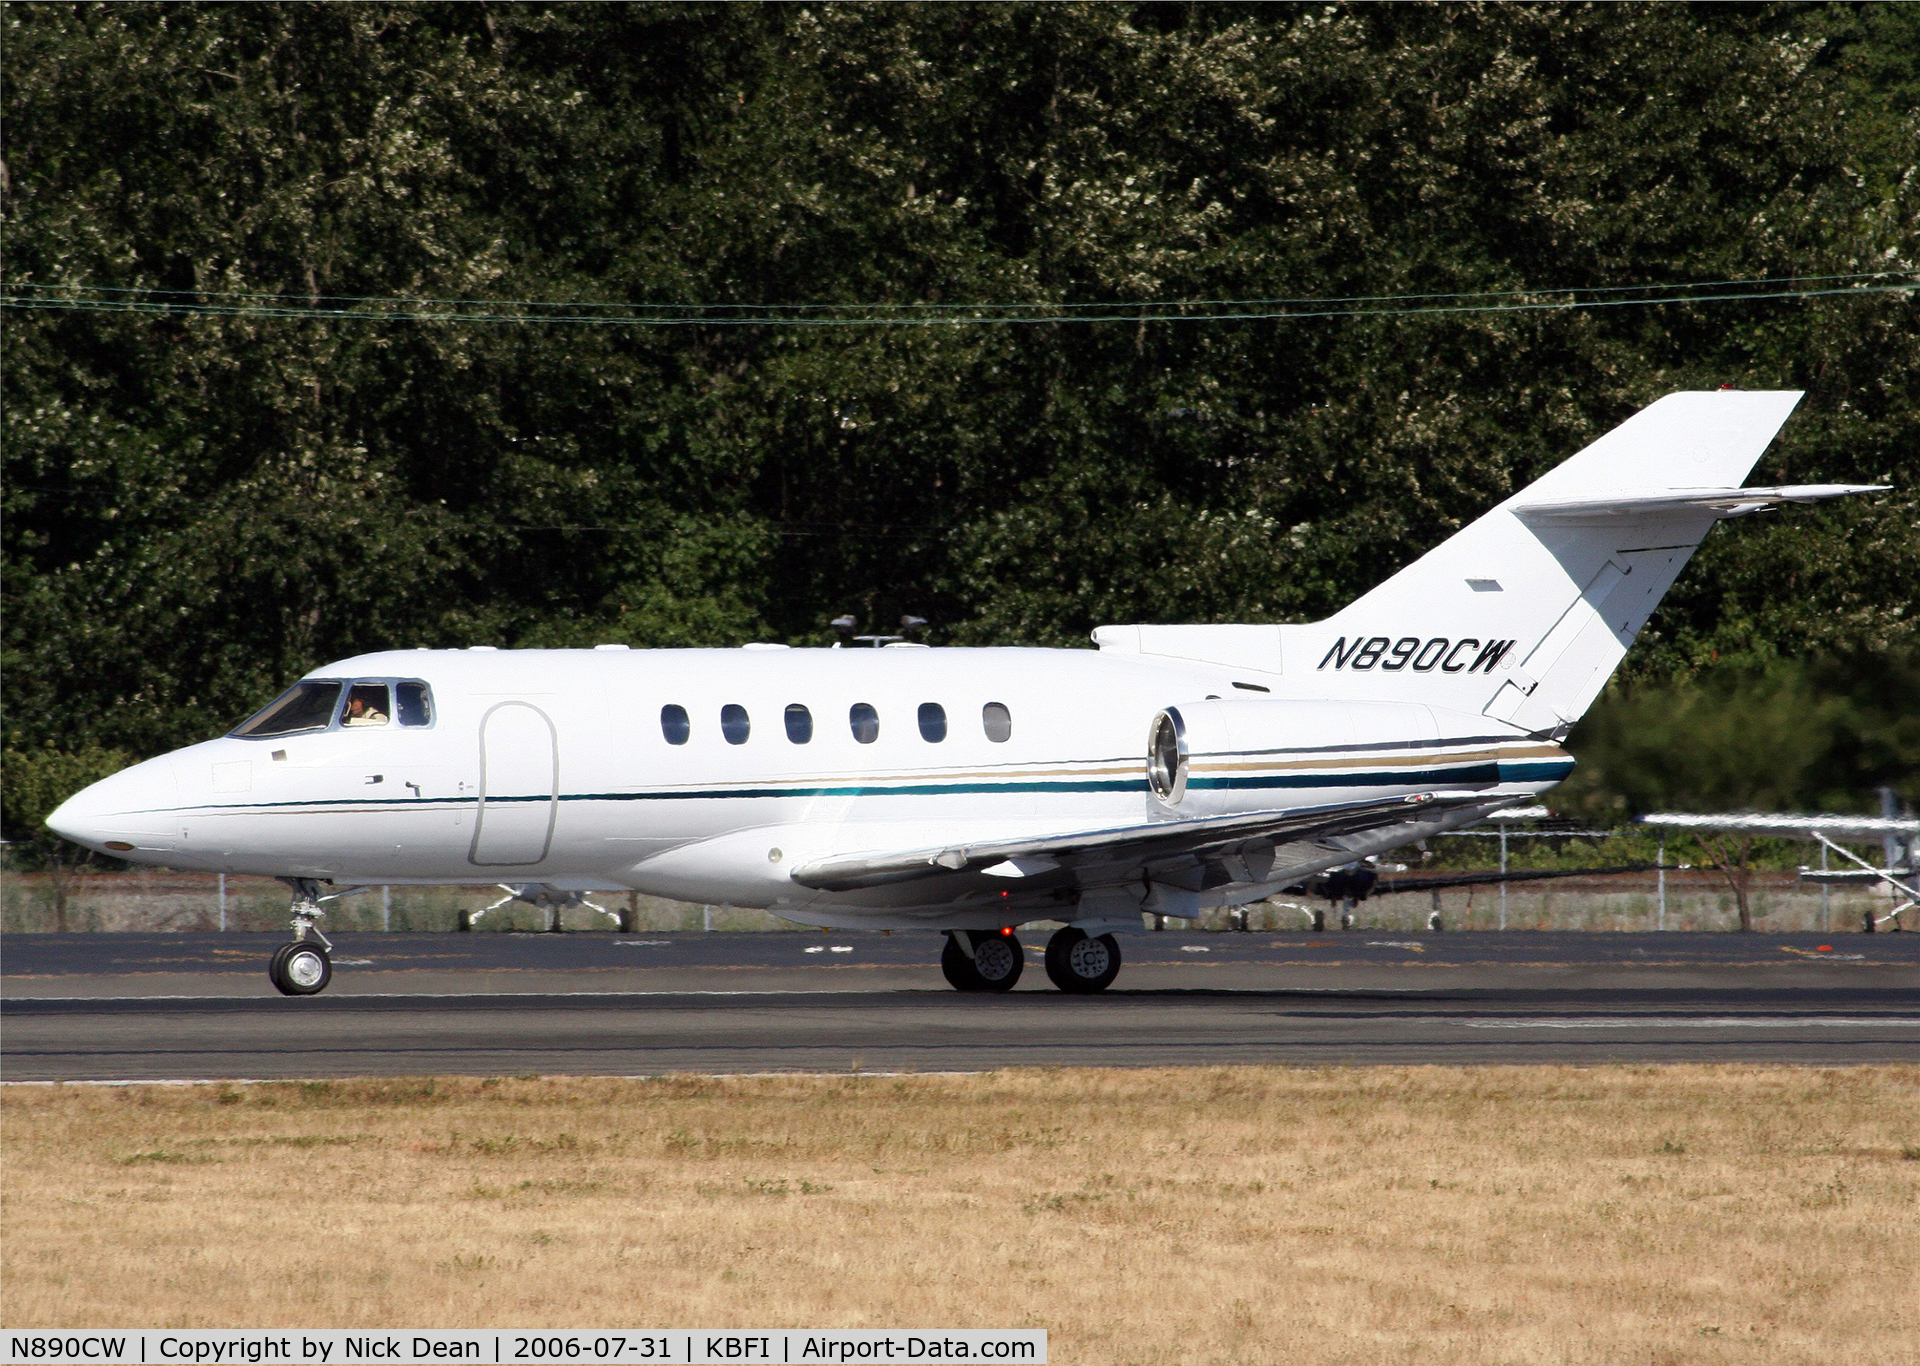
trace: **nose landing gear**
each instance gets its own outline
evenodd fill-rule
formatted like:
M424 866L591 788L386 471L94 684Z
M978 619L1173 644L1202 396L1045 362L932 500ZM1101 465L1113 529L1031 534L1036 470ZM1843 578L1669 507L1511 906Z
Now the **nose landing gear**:
M324 903L365 889L355 888L323 894L317 880L302 879L284 879L293 890L290 918L295 939L276 950L270 961L268 978L281 994L301 996L319 994L331 981L330 944L314 922L325 914ZM310 934L315 942L307 941Z
M319 943L294 942L282 946L274 954L269 967L269 977L277 989L287 995L313 995L323 991L330 982L332 969L327 949Z

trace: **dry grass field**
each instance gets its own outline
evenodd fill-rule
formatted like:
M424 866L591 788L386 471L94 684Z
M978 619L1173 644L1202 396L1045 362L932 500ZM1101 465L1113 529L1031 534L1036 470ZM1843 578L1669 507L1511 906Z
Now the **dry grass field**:
M432 1080L186 1087L7 1087L0 1101L0 1314L6 1326L1045 1326L1056 1363L1261 1362L1915 1362L1920 1354L1920 1067L1730 1067L1227 1069L1002 1072L975 1076Z

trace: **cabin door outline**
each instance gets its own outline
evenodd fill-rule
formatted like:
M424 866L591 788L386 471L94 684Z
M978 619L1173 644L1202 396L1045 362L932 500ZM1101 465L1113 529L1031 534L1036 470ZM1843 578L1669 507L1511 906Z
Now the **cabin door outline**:
M550 851L558 812L560 779L557 730L551 718L537 706L523 701L504 701L490 708L481 719L479 731L479 792L474 833L467 859L479 867L530 867L545 861Z

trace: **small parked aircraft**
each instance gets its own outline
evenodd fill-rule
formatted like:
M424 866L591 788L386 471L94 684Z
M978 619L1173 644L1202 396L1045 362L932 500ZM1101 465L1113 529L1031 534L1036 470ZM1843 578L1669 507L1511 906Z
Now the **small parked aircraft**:
M1862 910L1862 932L1873 933L1890 921L1895 931L1901 930L1901 914L1920 905L1920 823L1911 815L1897 816L1892 789L1881 788L1883 816L1875 817L1843 814L1709 813L1650 813L1639 818L1640 823L1665 829L1718 832L1813 841L1822 848L1822 868L1801 867L1799 877L1807 882L1874 889L1884 885L1894 906L1882 916L1870 908ZM1838 842L1846 840L1879 840L1885 862L1877 868ZM1833 870L1826 865L1829 852L1854 867Z
M617 890L758 908L810 925L942 930L945 976L960 991L1007 991L1025 964L1015 928L1038 919L1064 922L1045 948L1046 973L1065 992L1104 991L1121 967L1117 928L1259 900L1302 878L1467 824L1554 786L1573 766L1560 742L1593 700L1715 520L1883 486L1738 487L1795 406L1798 392L1678 392L1655 402L1332 617L1298 625L1118 625L1094 631L1098 651L1003 648L794 649L762 643L731 650L403 650L354 657L316 669L228 735L141 763L74 795L48 821L64 837L133 862L280 877L293 886L293 939L274 954L269 976L288 995L315 994L329 983L328 943L315 924L335 886L491 881L547 905Z

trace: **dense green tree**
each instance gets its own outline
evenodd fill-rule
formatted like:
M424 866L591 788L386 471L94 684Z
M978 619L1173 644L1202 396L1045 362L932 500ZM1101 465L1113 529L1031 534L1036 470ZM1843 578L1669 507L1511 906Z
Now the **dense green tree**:
M1920 331L1911 294L1606 309L1197 322L1137 316L1158 300L1321 298L1600 287L1912 270L1920 220L1920 15L1909 6L108 5L9 3L0 8L3 269L12 294L86 285L90 298L191 304L175 314L8 307L2 347L6 744L152 752L214 733L316 662L386 645L816 641L831 615L928 615L944 642L1075 644L1101 620L1304 620L1334 608L1663 391L1724 384L1810 391L1759 478L1895 482L1895 494L1718 531L1627 665L1648 680L1823 650L1873 655L1920 639ZM745 321L752 306L984 303L1107 307L1118 322L809 327ZM639 305L736 311L698 326L630 326ZM565 301L552 310L441 301Z

